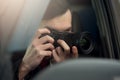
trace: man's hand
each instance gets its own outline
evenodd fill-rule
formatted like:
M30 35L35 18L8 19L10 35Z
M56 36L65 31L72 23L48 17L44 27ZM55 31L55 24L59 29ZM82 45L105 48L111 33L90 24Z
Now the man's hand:
M32 42L31 47L25 55L22 62L19 72L19 76L20 80L26 76L24 75L28 75L26 74L30 72L28 71L30 71L37 67L41 62L45 56L51 56L52 54L52 50L54 49L53 42L54 44L54 39L51 37L47 35L42 37L39 37L43 34L49 33L48 34L51 32L46 28L42 29L39 29L35 35L35 36Z
M57 42L58 42L58 43L61 47L58 47L52 51L53 52L53 57L56 62L61 62L67 59L70 59L70 58L77 58L78 57L78 50L77 50L77 47L75 46L72 47L72 54L70 50L70 48L64 40L58 40ZM62 47L62 48L61 48Z

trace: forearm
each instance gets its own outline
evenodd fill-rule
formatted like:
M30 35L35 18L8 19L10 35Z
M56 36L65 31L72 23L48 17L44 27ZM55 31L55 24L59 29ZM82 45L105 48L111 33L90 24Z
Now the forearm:
M18 76L19 80L24 80L25 76L30 72L30 67L22 62L19 68Z

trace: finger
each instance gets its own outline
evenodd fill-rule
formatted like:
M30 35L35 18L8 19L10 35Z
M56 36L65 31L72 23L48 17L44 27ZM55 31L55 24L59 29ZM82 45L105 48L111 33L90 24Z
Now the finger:
M52 51L38 51L40 57L41 56L51 56L52 55Z
M64 54L64 53L61 47L57 47L56 50L56 51L58 55L59 56L63 56Z
M53 44L49 43L45 44L44 44L36 47L38 47L38 49L43 50L53 50L54 48Z
M70 48L64 40L60 40L60 39L57 41L59 45L63 48L66 54L69 54L70 52Z
M41 45L45 43L54 43L54 39L51 37L47 35L45 36L44 36L39 39L34 39L32 43L32 47L35 47Z
M56 51L54 49L52 52L54 60L57 62L60 62L60 57L58 56Z
M48 50L50 51L41 50L40 47L36 47L32 50L34 51L34 55L41 56L51 56L52 52L53 51Z
M45 42L54 43L54 40L51 36L47 35L45 36L44 36L39 39L39 43L42 44L47 43Z
M78 56L78 50L76 46L73 46L72 49L73 57L77 58Z
M47 34L51 33L49 32L51 31L46 28L42 28L44 29L38 29L35 34L35 38L37 38L41 36L41 34L49 33Z

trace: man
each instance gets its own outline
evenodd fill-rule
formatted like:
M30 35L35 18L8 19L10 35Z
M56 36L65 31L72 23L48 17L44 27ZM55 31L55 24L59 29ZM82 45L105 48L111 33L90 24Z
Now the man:
M50 31L50 30L46 28L42 28L44 29L38 29L35 35L35 36L32 41L31 44L27 50L27 51L24 57L23 58L18 71L18 76L19 80L23 80L28 74L29 76L29 73L34 72L31 74L35 74L34 71L36 71L37 66L38 68L39 66L41 70L42 69L40 65L42 63L44 63L44 58L48 56L50 57L53 56L54 61L58 63L71 58L77 58L78 56L78 51L76 46L73 46L71 51L70 48L67 43L63 40L59 39L58 41L57 39L57 43L61 46L56 47L55 48L53 44L54 42L54 38L52 38L52 37L48 35L41 37L39 37L43 34L48 33L49 35ZM64 6L68 5L66 1L67 0L52 0L49 6L48 5L48 10L47 11L49 10L49 8L53 8L51 9L54 10L55 5L59 7L58 11L60 8L61 14L56 13L55 15L49 15L47 14L48 12L46 12L45 16L43 17L43 21L41 22L43 27L46 26L47 26L58 31L64 32L65 31L71 32L72 24L71 25L72 19L72 15L69 9L68 10L68 6L63 9L60 7L65 1L66 5ZM47 17L50 19L46 19L46 17L47 15L51 17ZM30 79L31 76L30 76L26 79ZM53 11L50 11L51 12L53 13ZM72 50L72 54L71 52Z

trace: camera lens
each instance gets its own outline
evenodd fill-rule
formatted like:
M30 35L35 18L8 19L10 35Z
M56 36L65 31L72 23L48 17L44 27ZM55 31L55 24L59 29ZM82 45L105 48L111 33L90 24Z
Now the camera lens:
M93 50L95 46L95 43L93 39L92 38L92 37L89 32L83 32L82 31L81 36L78 42L80 44L78 44L83 54L90 54Z
M90 41L86 38L84 38L80 40L80 45L82 49L87 50L90 46Z

